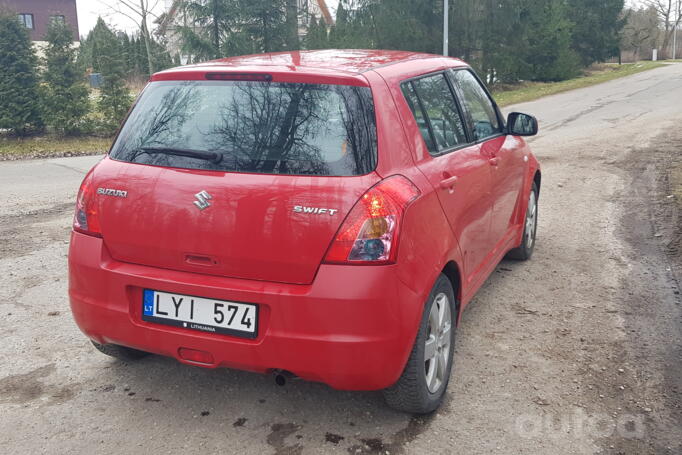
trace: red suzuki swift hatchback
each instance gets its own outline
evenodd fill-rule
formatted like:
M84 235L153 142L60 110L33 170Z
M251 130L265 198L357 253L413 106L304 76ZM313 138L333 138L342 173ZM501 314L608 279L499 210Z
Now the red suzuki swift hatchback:
M155 73L135 104L107 156L86 175L78 195L69 254L69 295L75 321L99 351L127 360L151 353L173 357L184 363L206 367L225 367L295 376L347 390L383 390L389 405L415 414L433 411L441 403L450 378L456 325L465 306L505 254L523 260L531 257L535 243L540 177L539 165L521 136L537 134L536 119L515 112L505 121L493 99L469 66L459 60L409 52L348 50L297 52L237 57Z

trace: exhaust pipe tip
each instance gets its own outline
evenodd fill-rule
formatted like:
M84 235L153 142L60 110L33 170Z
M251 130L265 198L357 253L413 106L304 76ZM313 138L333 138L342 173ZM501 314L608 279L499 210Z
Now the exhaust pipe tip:
M282 386L286 385L287 381L290 379L295 379L296 377L294 374L288 371L279 369L272 370L275 382L278 386Z

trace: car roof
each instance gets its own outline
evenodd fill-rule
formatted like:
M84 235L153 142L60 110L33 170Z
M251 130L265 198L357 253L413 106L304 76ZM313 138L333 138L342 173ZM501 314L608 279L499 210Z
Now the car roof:
M442 66L444 60L448 60L448 66L465 66L466 64L460 60L432 54L405 51L387 50L330 49L326 50L314 50L270 53L231 57L166 70L154 75L151 80L165 80L182 78L200 73L204 74L208 72L232 72L236 70L244 72L260 72L264 71L281 74L286 73L311 76L315 75L331 77L354 79L358 82L365 80L362 73L398 64L406 64L411 67L410 62L419 61L419 66ZM431 65L427 63L430 59Z

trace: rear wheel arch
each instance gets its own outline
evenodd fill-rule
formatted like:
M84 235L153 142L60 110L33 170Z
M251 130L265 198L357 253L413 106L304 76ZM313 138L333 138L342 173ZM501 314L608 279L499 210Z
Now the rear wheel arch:
M441 273L447 277L451 284L453 289L456 301L455 303L456 307L456 313L454 319L458 324L461 308L462 294L460 269L455 261L449 261L442 269Z
M457 326L456 322L457 300L456 293L450 278L444 272L439 274L425 302L416 336L412 341L411 349L400 376L394 384L382 391L385 399L389 406L399 411L415 414L427 414L436 410L440 405L447 390L453 364L455 335ZM426 349L431 344L430 354ZM443 303L448 303L444 310ZM441 382L433 382L435 378ZM451 267L447 267L450 272Z
M540 194L541 184L541 171L539 170L537 170L534 175L533 180L533 181L536 185L537 191L538 198Z

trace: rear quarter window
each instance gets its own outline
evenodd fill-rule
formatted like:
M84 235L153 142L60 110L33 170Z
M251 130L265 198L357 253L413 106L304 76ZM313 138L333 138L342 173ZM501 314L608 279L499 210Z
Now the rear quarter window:
M368 174L375 168L377 159L376 126L373 103L370 88L336 85L239 81L166 81L149 83L122 129L111 151L111 158L128 162L181 168L274 174L343 176ZM218 153L220 160L210 160L164 152L180 150Z

